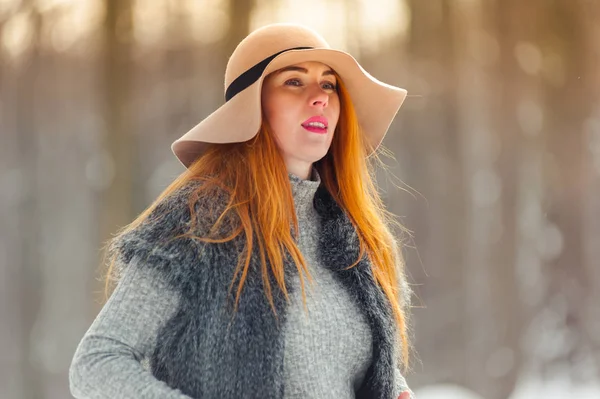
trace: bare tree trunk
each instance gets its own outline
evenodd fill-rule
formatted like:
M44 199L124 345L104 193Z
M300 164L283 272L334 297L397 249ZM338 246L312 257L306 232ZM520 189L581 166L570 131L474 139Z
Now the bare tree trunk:
M600 192L600 72L597 67L600 63L600 49L598 45L598 39L600 35L600 4L596 2L580 2L580 17L582 22L583 38L584 69L582 74L585 79L582 83L583 93L582 100L589 104L589 113L584 122L584 134L582 138L584 168L582 184L584 188L583 225L583 260L586 274L590 276L588 289L589 293L587 300L583 306L582 317L590 349L588 353L594 357L597 378L600 379L600 328L597 323L598 307L600 300L600 247Z
M496 15L488 3L463 1L453 3L458 78L457 95L464 167L466 206L469 211L466 217L465 307L466 311L466 385L488 399L505 399L514 388L519 370L519 340L521 329L518 294L516 286L516 271L514 267L514 171L507 163L507 159L514 155L512 144L512 133L498 128L497 110L501 108L501 92L498 61L499 55L496 32L490 28Z
M408 89L410 97L406 100L406 111L403 123L406 133L402 137L402 147L412 149L404 154L409 160L402 160L410 175L410 181L416 182L411 185L425 197L416 200L426 203L420 214L425 225L409 224L417 232L416 241L422 258L425 275L419 275L419 267L412 269L416 281L424 281L424 287L420 292L427 300L424 305L440 312L433 314L425 311L421 317L417 312L416 321L420 330L416 337L417 350L426 366L428 379L464 383L466 332L463 327L463 303L458 293L464 292L464 221L465 207L460 195L464 190L459 142L455 116L454 57L454 34L451 28L450 2L446 0L423 1L411 0L410 5L412 17L408 47ZM418 259L413 259L412 266L421 266ZM434 347L428 344L435 341L439 344ZM432 335L423 335L425 331L431 331ZM443 331L443 342L438 336Z
M228 0L230 26L224 38L220 41L211 46L207 46L205 54L209 54L205 62L212 76L224 77L227 63L231 55L241 40L248 35L250 28L250 15L255 5L255 0ZM220 94L216 97L211 99L213 101L210 108L215 109L225 102L223 80L219 79L213 83L218 86L213 92Z
M104 95L105 133L103 142L106 155L105 173L109 174L110 183L101 196L98 224L99 241L105 241L120 228L130 222L133 216L133 210L132 189L134 182L136 163L136 152L131 122L130 95L131 67L130 55L132 43L132 5L131 0L105 0L106 15L103 28L105 44Z
M255 6L255 0L228 0L229 5L230 27L227 34L224 39L219 45L222 51L221 56L218 60L217 70L221 72L216 76L220 76L224 75L225 68L229 57L241 40L248 35L250 28L250 16L252 11Z
M19 267L16 295L14 299L21 318L19 331L20 345L19 373L21 377L22 387L21 391L24 399L43 398L43 372L36 343L31 339L36 336L32 333L40 316L42 287L39 252L40 240L39 230L41 223L39 205L38 141L37 128L35 121L35 88L39 65L39 36L41 25L41 16L33 3L29 1L23 6L31 10L34 34L31 47L19 68L16 90L16 118L17 148L19 155L18 163L21 168L22 188L23 196L19 204L18 213L17 244L20 249L20 258L16 263Z
M547 86L548 108L562 111L551 113L548 118L552 128L549 143L549 152L560 167L553 175L552 195L548 213L549 221L555 226L561 237L561 250L549 263L547 273L549 280L545 301L549 305L560 303L565 305L554 308L561 320L557 330L565 332L573 342L545 365L544 369L550 376L557 368L569 366L572 371L582 359L598 362L598 355L594 360L593 353L598 351L598 331L592 321L598 317L597 296L594 292L594 276L598 274L598 258L591 260L593 267L586 262L586 229L598 229L598 219L585 220L586 212L593 212L594 206L587 203L586 198L594 199L594 185L585 184L589 168L586 147L594 131L600 131L597 110L598 98L598 71L594 61L598 60L597 38L593 34L597 27L597 20L592 19L599 11L597 2L560 0L556 3L546 28L549 33L558 34L566 45L557 47L564 67L564 80L561 87ZM573 371L571 376L575 382L583 376ZM589 309L594 316L588 321ZM597 240L593 245L597 247Z
M17 94L22 81L19 77L21 72L16 64L0 62L0 92L2 104L0 108L0 177L4 186L0 193L0 265L0 320L0 354L0 386L6 396L18 398L25 397L24 370L28 367L25 362L26 356L23 352L28 343L27 334L23 332L22 307L18 299L20 290L25 283L24 269L22 265L23 250L21 250L21 213L24 181L23 176L25 172L20 169L20 138L18 129L17 112L19 107Z
M581 281L581 227L580 206L575 205L581 198L580 178L581 174L581 151L575 134L570 134L573 127L580 124L581 116L574 110L582 105L577 101L578 95L568 91L559 77L557 81L549 75L552 57L558 57L559 61L572 60L572 64L564 63L567 76L577 76L575 71L568 72L569 67L577 68L580 51L568 45L572 54L563 53L557 44L561 41L575 43L580 41L569 36L576 31L576 20L569 15L573 9L572 2L555 2L550 5L543 1L520 2L511 1L500 3L502 45L501 50L510 61L503 69L509 72L503 80L509 82L504 88L504 121L517 132L515 151L518 155L516 267L523 319L528 321L522 340L523 354L521 374L526 378L542 378L546 372L549 380L555 378L555 371L565 367L562 350L558 350L549 358L547 340L555 334L564 334L569 328L568 324L578 320L573 311L577 307L567 298L564 283L570 279L567 274ZM548 313L557 316L557 324L548 325ZM549 42L547 38L552 36L558 39L555 43ZM555 161L561 170L551 168ZM506 164L516 161L507 159ZM566 31L561 28L571 25Z
M10 84L12 72L3 56L5 52L0 52L0 104L0 133L0 179L6 184L10 179L15 160L11 155L15 153L14 149L16 136L13 117L14 113L11 105L8 101L14 91ZM0 272L2 276L0 280L0 304L8 304L12 298L11 284L8 277L16 268L15 256L9 249L15 247L16 237L11 232L16 224L14 208L14 187L2 191L11 195L0 195L0 249ZM17 322L16 318L19 313L7 306L0 306L0 320L4 320L0 327L0 353L4 354L0 359L0 385L7 391L7 395L14 397L23 396L17 390L17 373L13 368L17 355L11 340L13 335L11 329ZM0 32L3 30L6 20L0 18Z

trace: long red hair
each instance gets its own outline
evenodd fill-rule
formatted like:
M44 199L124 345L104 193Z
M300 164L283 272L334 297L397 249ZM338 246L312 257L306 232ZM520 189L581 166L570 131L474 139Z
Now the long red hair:
M193 237L204 242L227 242L244 233L246 248L241 254L229 290L234 289L234 282L239 280L236 290L235 305L236 311L249 268L252 251L256 245L260 254L265 294L276 316L269 276L270 272L288 301L289 299L284 277L284 253L289 254L297 266L300 278L303 301L306 307L304 275L312 282L305 260L297 246L290 230L290 222L298 234L298 227L287 169L268 125L264 121L257 135L247 142L213 145L159 195L156 200L131 223L121 230L108 244L140 225L163 200L193 180L203 181L191 196L192 201L217 187L227 192L229 201L215 227L232 211L241 225L227 237ZM404 262L398 243L391 231L391 226L395 225L406 231L386 209L374 183L375 165L365 157L370 150L360 128L350 96L338 75L338 91L340 99L340 115L331 146L326 156L314 164L325 186L339 205L345 210L357 231L360 244L360 256L352 266L353 268L366 252L372 262L374 277L391 304L401 345L401 362L407 369L410 349L408 316L405 302L408 286L398 282L405 281ZM105 293L110 296L110 287L115 280L113 270L116 256L112 258L106 278ZM369 159L380 161L376 154Z

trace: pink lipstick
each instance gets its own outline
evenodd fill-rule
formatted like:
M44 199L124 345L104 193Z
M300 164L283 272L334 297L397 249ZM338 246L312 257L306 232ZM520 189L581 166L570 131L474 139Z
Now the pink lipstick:
M323 134L327 133L328 127L328 122L326 117L320 116L313 116L302 123L302 127L311 132Z

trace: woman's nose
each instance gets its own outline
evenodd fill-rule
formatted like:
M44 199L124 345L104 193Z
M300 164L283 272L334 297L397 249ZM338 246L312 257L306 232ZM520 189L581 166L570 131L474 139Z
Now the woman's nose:
M311 93L310 94L310 105L313 106L319 106L326 107L328 103L329 96L319 85L316 89L312 89Z

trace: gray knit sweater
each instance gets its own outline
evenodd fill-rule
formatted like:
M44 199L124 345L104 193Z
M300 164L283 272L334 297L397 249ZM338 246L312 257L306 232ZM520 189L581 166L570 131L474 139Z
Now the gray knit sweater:
M305 284L307 305L304 309L298 276L291 283L295 288L284 330L285 342L284 372L285 376L285 397L290 398L354 398L354 392L361 384L372 357L372 339L368 324L347 293L329 270L318 264L316 252L320 224L312 200L320 182L315 170L311 180L304 180L289 174L300 230L299 247L305 258L313 280L313 285ZM70 388L73 395L79 399L121 398L178 399L189 398L156 378L149 372L148 359L153 351L158 330L176 311L179 298L158 275L141 266L135 258L128 266L113 294L104 306L79 344L70 367ZM396 392L408 390L403 377L398 374Z

